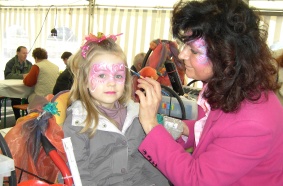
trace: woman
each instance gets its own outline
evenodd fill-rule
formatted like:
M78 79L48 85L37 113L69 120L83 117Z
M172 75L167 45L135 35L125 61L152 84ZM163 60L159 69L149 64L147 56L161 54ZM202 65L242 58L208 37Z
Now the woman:
M32 55L35 60L35 64L32 67L30 71L27 75L24 75L24 79L23 81L25 85L30 87L34 86L34 91L28 98L28 102L31 103L36 96L36 95L44 97L49 94L52 94L53 88L56 82L56 80L59 74L59 67L53 63L47 60L48 56L46 50L42 48L35 48L33 51Z
M194 185L208 186L213 185L221 186L234 185L270 185L275 186L283 185L283 109L274 92L279 87L273 78L277 71L271 63L272 59L269 49L265 42L267 33L259 27L260 20L258 15L241 0L208 0L200 1L179 2L173 9L172 26L173 35L185 44L178 57L184 61L187 77L203 81L205 85L198 99L199 109L199 116L196 122L188 121L183 134L189 136L187 140L178 139L179 145L162 126L157 124L156 115L161 100L160 85L150 78L140 79L138 87L144 89L145 93L139 90L135 92L140 98L140 121L147 135L139 147L140 152L166 176L175 186ZM186 152L184 148L188 148L192 143L195 148L192 155Z

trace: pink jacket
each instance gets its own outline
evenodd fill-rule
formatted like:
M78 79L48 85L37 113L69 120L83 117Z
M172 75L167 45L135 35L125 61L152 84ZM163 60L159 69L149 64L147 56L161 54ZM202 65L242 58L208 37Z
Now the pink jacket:
M246 101L242 103L239 111L235 113L225 113L219 110L211 111L208 118L198 145L195 149L192 155L186 152L183 146L176 142L165 129L163 126L157 126L149 133L139 147L140 152L154 165L163 172L166 177L176 186L194 186L198 185L203 186L226 186L231 185L238 186L242 185L249 186L262 186L283 186L283 108L275 94L270 92L268 95L268 102L262 97L256 105ZM187 144L193 144L194 136L190 135ZM193 130L193 122L188 122L191 134Z

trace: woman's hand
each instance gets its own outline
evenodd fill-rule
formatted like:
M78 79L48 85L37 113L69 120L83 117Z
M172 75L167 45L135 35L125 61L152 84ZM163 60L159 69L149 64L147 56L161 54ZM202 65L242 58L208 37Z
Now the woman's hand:
M159 83L153 79L146 77L147 78L138 79L138 83L137 87L140 88L135 92L138 96L140 101L140 104L139 119L146 134L148 134L152 129L154 127L158 125L157 119L156 117L161 100L162 97L161 92L161 87ZM140 89L144 89L143 93Z

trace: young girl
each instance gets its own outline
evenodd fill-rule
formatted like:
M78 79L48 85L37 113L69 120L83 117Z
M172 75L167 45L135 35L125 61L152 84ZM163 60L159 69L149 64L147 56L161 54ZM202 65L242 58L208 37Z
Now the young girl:
M139 109L139 105L131 100L131 76L129 72L125 67L127 64L125 55L119 45L115 43L116 35L105 36L102 34L97 37L93 35L86 37L86 42L76 54L70 63L70 67L74 75L74 83L70 92L70 106L67 112L67 116L63 126L64 134L65 137L70 137L74 148L74 152L83 186L103 185L140 186L161 185L159 186L169 185L167 179L151 164L138 152L137 148L145 135L138 118Z

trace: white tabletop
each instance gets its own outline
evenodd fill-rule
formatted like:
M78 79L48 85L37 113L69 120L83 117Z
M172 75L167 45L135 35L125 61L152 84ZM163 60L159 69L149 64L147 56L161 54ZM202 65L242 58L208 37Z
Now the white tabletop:
M23 80L19 79L8 79L6 80L0 80L0 96L3 96L13 98L26 98L32 93L34 88L32 87L25 86L23 83Z
M0 132L1 133L4 138L5 136L12 128L13 127L11 127L9 128L1 129Z

